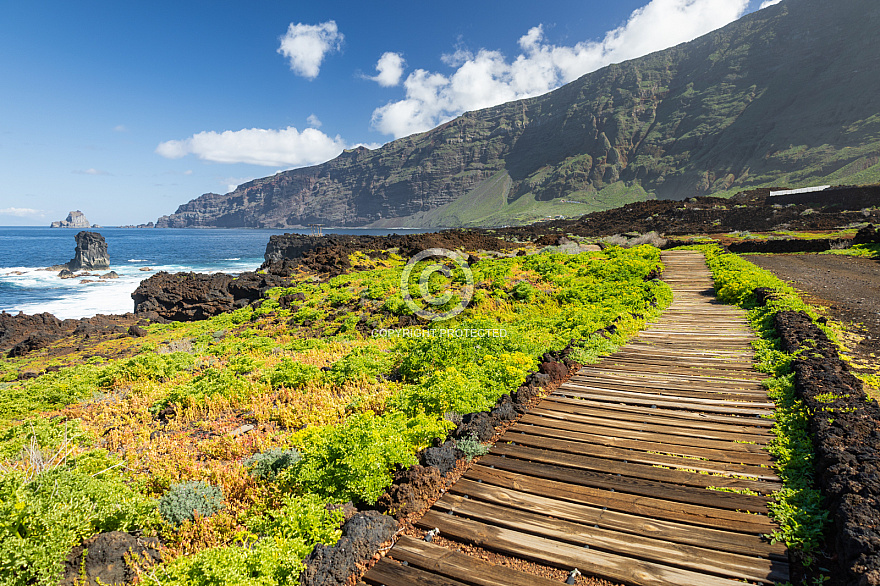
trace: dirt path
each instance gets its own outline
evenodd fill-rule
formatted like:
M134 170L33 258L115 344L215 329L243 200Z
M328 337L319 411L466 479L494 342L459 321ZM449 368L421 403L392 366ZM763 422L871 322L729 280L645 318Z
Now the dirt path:
M877 357L880 353L880 261L862 258L832 255L802 254L789 255L745 256L753 263L772 272L805 294L811 303L827 308L827 316L845 325L848 334L844 342L847 346L847 354L856 370L861 373L880 374Z

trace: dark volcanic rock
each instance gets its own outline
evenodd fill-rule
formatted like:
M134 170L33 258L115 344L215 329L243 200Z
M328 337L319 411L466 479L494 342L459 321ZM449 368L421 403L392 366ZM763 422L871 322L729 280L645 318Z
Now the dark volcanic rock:
M834 584L857 586L880 584L880 463L877 455L880 451L880 405L866 395L861 381L849 372L848 367L840 358L836 347L804 312L783 311L775 314L774 323L785 352L804 350L793 362L795 391L810 412L810 428L816 455L816 476L825 500L824 506L831 514L832 523L827 540L839 569L834 574Z
M58 586L92 586L125 584L132 583L136 576L135 571L126 563L125 558L127 554L143 560L144 557L154 561L160 561L159 542L156 537L136 537L125 532L113 531L100 534L85 540L68 554L62 579Z
M132 295L135 305L135 314L140 315L156 314L164 319L176 321L191 321L204 319L243 307L260 298L264 292L270 288L284 285L287 281L274 275L262 275L254 273L245 273L237 278L227 274L169 273L162 271L143 281Z
M63 322L50 313L30 315L21 314L11 315L3 311L0 315L0 349L11 348L9 357L21 356L32 350L44 347L64 335Z
M305 568L300 576L301 586L342 586L348 583L349 578L358 571L358 565L373 556L381 544L391 539L397 528L397 522L392 518L371 510L356 514L343 525L343 535L335 546L317 545L304 560Z
M148 334L147 330L144 329L137 325L132 325L128 328L127 332L130 336L135 337L146 337Z
M779 239L777 240L750 240L734 243L727 246L728 250L733 253L786 253L809 252L821 252L830 250L834 247L848 248L852 243L849 241L837 239Z
M107 269L110 265L106 242L102 235L95 232L83 231L76 235L76 242L75 257L67 263L66 267L71 271Z
M869 224L869 225L859 230L853 240L853 244L867 244L880 243L880 230L873 226L873 224Z
M394 249L405 259L425 250L436 248L450 250L485 250L498 251L512 248L517 245L483 232L467 230L447 230L441 232L405 235L375 236L331 235L320 237L295 234L272 235L266 249L265 260L261 268L274 275L289 276L298 268L335 276L346 272L352 268L348 257L355 252L370 252L375 256L381 255L383 251Z
M440 469L430 466L423 466L417 465L397 473L392 484L377 502L377 507L399 519L425 509L433 498L438 497L442 485Z

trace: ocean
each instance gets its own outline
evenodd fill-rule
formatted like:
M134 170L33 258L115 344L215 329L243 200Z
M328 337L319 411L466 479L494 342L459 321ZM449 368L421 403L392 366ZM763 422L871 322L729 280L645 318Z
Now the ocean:
M46 267L66 263L74 257L76 230L38 227L0 227L0 311L31 314L49 312L62 319L89 317L99 314L120 314L133 311L134 306L131 294L142 280L159 271L177 272L188 271L207 273L220 272L236 274L257 269L261 264L270 235L286 233L309 233L295 230L221 229L139 229L103 228L90 230L102 234L107 242L111 269L119 274L120 279L83 283L96 277L61 279L57 276L58 271L45 271ZM324 229L325 233L376 235L418 233L426 230L384 230Z

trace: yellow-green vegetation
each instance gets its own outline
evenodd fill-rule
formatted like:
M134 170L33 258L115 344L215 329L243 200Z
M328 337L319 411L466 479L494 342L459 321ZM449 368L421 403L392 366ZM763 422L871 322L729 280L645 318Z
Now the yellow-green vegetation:
M801 553L803 561L809 566L812 554L821 545L823 530L828 521L828 512L823 508L821 494L814 483L814 454L809 432L808 412L802 402L795 397L791 364L794 356L781 352L772 317L779 311L805 311L814 321L819 317L815 310L803 302L796 291L769 272L733 254L723 253L718 246L709 245L697 247L706 254L719 299L726 303L734 304L749 310L749 320L753 329L761 338L754 343L759 370L772 376L766 382L770 398L776 403L774 432L775 436L768 449L775 456L778 473L783 482L783 488L774 494L774 502L769 505L772 517L780 524L780 529L771 536L774 541L784 541L790 548ZM760 287L772 289L774 293L764 306L757 306L753 290ZM821 324L817 324L830 336L831 332Z
M44 367L48 359L41 353L3 362L0 411L0 585L54 584L66 553L82 539L108 529L139 530L161 536L167 547L163 564L147 569L145 579L163 584L296 584L303 558L316 543L332 544L338 539L341 514L326 505L350 501L374 504L392 479L393 469L416 463L415 452L448 433L458 415L490 408L501 395L516 390L543 352L560 349L576 339L573 358L586 363L615 348L672 300L667 284L648 278L660 268L659 250L648 246L569 255L551 253L483 260L473 266L474 297L464 312L450 320L431 324L416 317L400 286L404 260L392 254L351 259L367 269L323 281L304 273L259 304L199 322L148 326L149 336L132 341L129 357L57 360L57 371L18 381L18 373ZM457 268L448 281L436 273L420 288L417 269L406 286L416 303L451 290L450 308L467 283ZM614 336L592 335L613 323L618 327Z
M876 259L880 259L880 244L859 244L847 249L825 251L820 254L827 254L842 255Z

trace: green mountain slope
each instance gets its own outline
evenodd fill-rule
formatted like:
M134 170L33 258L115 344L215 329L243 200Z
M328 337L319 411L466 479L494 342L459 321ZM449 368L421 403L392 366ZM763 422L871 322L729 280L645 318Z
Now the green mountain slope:
M467 113L431 131L399 139L375 150L357 148L321 165L289 171L241 185L228 195L208 194L181 206L174 215L160 218L158 226L243 226L284 228L312 223L353 226L468 226L524 223L550 215L574 216L649 198L677 199L771 185L805 186L820 183L880 182L880 46L875 41L880 25L880 4L873 0L786 0L689 43L590 73L546 95Z

